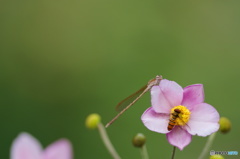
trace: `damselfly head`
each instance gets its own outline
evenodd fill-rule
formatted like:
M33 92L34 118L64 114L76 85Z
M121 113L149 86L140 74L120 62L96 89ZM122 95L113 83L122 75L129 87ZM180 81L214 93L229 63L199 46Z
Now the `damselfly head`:
M162 76L161 75L157 75L155 79L157 80L161 80L162 78Z
M159 85L160 81L162 80L162 76L160 75L161 76L157 75L156 78L153 79L148 82L148 87L153 87L151 86Z

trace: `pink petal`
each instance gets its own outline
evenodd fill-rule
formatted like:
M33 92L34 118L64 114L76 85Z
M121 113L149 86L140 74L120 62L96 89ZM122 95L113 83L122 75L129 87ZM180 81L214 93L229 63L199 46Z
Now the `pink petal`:
M141 119L143 123L149 130L154 131L160 133L165 133L163 134L170 132L167 129L169 119L169 115L161 114L155 112L151 106L150 108L149 108L145 111L141 117Z
M167 137L168 142L172 145L177 147L181 150L191 142L192 136L191 134L190 134L185 130L180 127L176 126L175 126L171 132L170 132L166 135Z
M153 109L158 113L170 113L170 109L175 106L177 106L181 104L183 96L183 91L182 87L175 82L164 79L161 81L159 86L156 86L152 87L151 92L151 101Z
M184 88L183 97L182 105L188 107L188 109L192 110L194 106L194 105L199 104L204 102L204 94L203 85L201 84L194 84L196 85L191 85Z
M47 147L43 154L43 159L72 159L72 149L71 145L69 141L65 139L62 139L54 143Z
M13 142L11 149L11 159L40 159L41 157L42 149L40 143L33 137L30 134L26 133L21 133Z
M192 135L206 136L211 134L215 132L219 129L219 123L218 125L219 118L219 114L215 108L210 105L206 103L200 103L202 104L195 105L193 111L192 110L190 119L187 124L189 125L186 128L188 132Z

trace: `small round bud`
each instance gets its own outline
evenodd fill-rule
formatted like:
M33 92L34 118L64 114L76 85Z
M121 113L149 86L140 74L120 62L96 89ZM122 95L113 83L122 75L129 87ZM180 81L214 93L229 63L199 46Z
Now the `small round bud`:
M86 118L86 122L85 123L87 128L92 129L98 128L97 127L99 123L100 123L101 119L100 115L93 113L95 114L91 114Z
M211 155L209 159L223 159L225 158L221 155L212 155L212 157Z
M225 117L221 117L219 121L220 126L219 131L223 133L224 133L224 134L229 132L231 128L231 123L229 119Z
M146 137L141 133L139 133L135 136L134 137L132 141L133 145L136 147L141 147L145 144L146 140Z

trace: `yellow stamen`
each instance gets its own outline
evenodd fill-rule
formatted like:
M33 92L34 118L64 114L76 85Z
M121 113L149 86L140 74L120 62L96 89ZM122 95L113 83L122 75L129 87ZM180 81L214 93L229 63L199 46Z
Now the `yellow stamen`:
M175 106L175 107L171 109L171 114L174 113L175 108L176 109L178 109L182 112L177 115L180 117L176 118L176 125L181 125L181 126L185 125L188 121L190 117L191 112L184 106L180 105L179 106Z

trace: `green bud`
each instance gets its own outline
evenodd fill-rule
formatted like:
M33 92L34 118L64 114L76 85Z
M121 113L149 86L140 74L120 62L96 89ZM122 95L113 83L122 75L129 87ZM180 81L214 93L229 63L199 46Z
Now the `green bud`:
M219 131L223 133L224 133L224 134L229 132L231 128L231 123L229 119L225 117L221 117L219 121L220 126Z
M136 147L141 147L145 144L146 140L146 137L141 133L139 133L135 136L134 137L132 140L133 145Z
M221 155L212 155L212 157L211 155L209 159L223 159L225 158Z
M92 129L98 128L97 127L99 123L100 123L101 119L100 115L93 113L95 114L90 114L86 119L85 123L87 128Z

